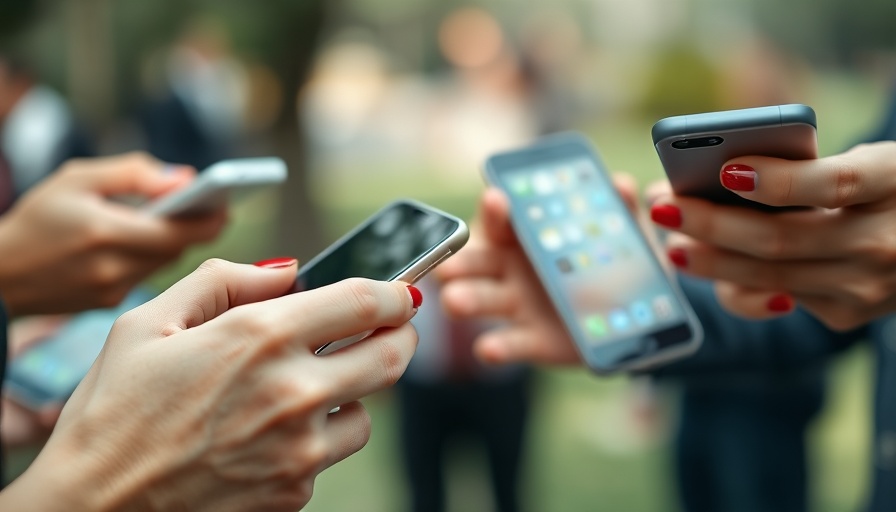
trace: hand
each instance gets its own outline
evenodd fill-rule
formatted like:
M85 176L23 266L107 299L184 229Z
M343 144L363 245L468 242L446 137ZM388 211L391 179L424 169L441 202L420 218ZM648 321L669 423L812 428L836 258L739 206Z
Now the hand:
M23 197L0 221L0 292L11 315L71 312L117 305L135 285L157 269L177 258L187 246L215 238L226 222L225 212L196 219L171 219L150 217L131 207L111 201L110 197L128 194L157 197L184 185L193 178L189 168L177 168L172 172L164 174L162 163L140 153L123 156L69 161L58 172Z
M417 307L406 284L353 279L315 290L283 296L294 283L296 262L273 270L212 260L152 301L120 317L96 363L66 405L51 439L31 467L8 488L8 500L38 494L47 481L59 483L67 498L48 510L95 510L296 511L309 501L317 473L360 449L370 437L370 418L357 400L394 383L404 371L416 347L416 334L409 322ZM379 329L364 341L323 357L314 355L314 349L327 342L374 329ZM341 405L339 413L327 412Z
M715 204L698 199L670 195L657 199L650 214L659 225L677 232L667 240L670 259L684 272L718 281L717 292L721 303L734 313L753 318L773 317L793 311L795 300L831 328L841 330L855 327L896 310L896 234L891 227L896 203L896 142L887 142L859 146L843 154L811 161L790 161L754 156L733 159L721 170L722 184L745 198L773 206L804 206L808 209L771 213Z
M488 363L501 364L516 362L528 362L542 364L581 364L581 359L561 320L518 241L509 221L509 205L506 197L498 189L487 189L481 200L479 215L468 243L464 249L436 269L436 275L445 282L441 297L445 308L450 314L463 318L491 317L506 321L508 325L483 333L476 341L474 349L478 357ZM636 186L629 176L620 176L615 179L617 189L632 210L636 206Z

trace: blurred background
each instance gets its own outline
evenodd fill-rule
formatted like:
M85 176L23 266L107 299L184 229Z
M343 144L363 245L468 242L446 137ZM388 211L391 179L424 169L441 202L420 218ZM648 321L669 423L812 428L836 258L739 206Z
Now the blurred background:
M890 1L660 0L446 1L382 0L203 0L8 0L0 3L1 108L10 87L39 87L30 110L45 115L22 131L62 155L109 154L142 148L167 161L190 163L200 169L215 161L234 156L279 155L288 161L291 176L285 188L234 205L231 227L216 244L195 250L152 281L165 287L211 255L245 262L289 254L306 260L392 198L410 196L470 218L482 185L480 166L488 153L524 144L542 133L580 129L596 143L609 169L633 173L643 185L663 175L648 133L655 120L669 115L793 102L809 104L818 112L820 153L833 154L872 136L888 124L896 77L896 3ZM459 436L446 435L445 500L450 511L489 511L507 486L518 489L520 511L680 511L674 460L680 383L596 377L581 370L513 370L481 378L485 383L515 383L518 446L510 448L510 478L487 463L494 451L480 449L477 429L458 427ZM857 510L867 486L871 361L860 347L832 360L817 384L825 391L824 407L808 426L810 509L828 512ZM374 421L373 439L365 450L319 477L308 511L398 511L410 508L415 448L405 446L416 425L406 417L415 410L406 389L366 400ZM52 164L20 158L40 176ZM27 464L29 453L12 454L20 471ZM427 344L427 330L440 321L432 318L422 329L421 345Z

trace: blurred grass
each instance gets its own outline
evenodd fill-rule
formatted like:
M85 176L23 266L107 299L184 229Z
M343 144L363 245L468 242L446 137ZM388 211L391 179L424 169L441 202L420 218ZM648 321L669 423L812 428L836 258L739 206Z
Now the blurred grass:
M585 512L597 509L627 512L677 510L671 479L671 459L664 438L646 439L633 427L627 403L628 384L626 378L598 379L580 370L548 370L539 372L528 435L522 490L527 511ZM869 381L872 371L867 350L859 349L837 359L832 365L829 405L811 432L812 501L819 512L838 512L858 509L868 481ZM469 180L457 182L414 167L372 163L361 173L331 172L320 168L313 186L329 234L334 239L391 199L404 196L415 197L463 217L470 217L474 211L479 188ZM395 512L405 505L406 495L399 457L394 405L388 392L365 400L374 422L372 441L364 450L319 476L308 512L358 511L371 512ZM857 141L878 118L884 95L884 89L851 77L828 76L809 92L806 102L816 108L819 120L819 139L822 155L834 153ZM269 221L277 206L271 195L260 194L236 206L232 224L217 243L190 251L181 261L153 278L152 284L163 289L211 256L247 262L270 257L271 233ZM643 184L663 176L648 134L653 119L604 119L580 128L594 140L610 169L632 173ZM461 450L452 452L453 471L449 474L449 505L453 512L489 510L487 476L481 456ZM12 462L22 467L29 455L20 453Z

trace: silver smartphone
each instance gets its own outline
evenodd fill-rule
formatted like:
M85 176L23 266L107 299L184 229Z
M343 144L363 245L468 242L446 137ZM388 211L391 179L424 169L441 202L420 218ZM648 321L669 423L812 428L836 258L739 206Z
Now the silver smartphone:
M662 119L652 127L652 140L673 189L680 195L696 196L718 203L753 207L766 210L775 208L745 199L726 189L720 184L720 172L725 162L737 157L757 155L792 160L817 159L816 114L812 108L799 104L784 105L686 115Z
M523 248L586 364L597 373L647 368L686 356L694 352L702 341L702 329L692 309L674 280L666 274L635 220L616 191L599 157L584 137L576 134L561 134L545 138L528 147L489 157L486 166L487 180L504 191L510 200L511 220Z
M383 281L402 281L412 284L421 278L437 265L461 249L468 240L469 232L465 222L452 215L417 201L402 199L387 205L300 268L292 292L299 292L321 287L354 277L360 277ZM362 339L371 333L367 332L341 340L336 340L319 348L316 354L325 355Z
M223 160L204 170L187 186L155 200L143 207L145 212L154 216L181 217L203 215L222 207L236 194L244 195L255 190L284 182L287 177L287 167L282 159L274 157Z

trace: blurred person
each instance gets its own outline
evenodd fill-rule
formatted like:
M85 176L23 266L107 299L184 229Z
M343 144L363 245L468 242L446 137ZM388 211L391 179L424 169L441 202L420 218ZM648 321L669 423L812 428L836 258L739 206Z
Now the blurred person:
M250 266L211 260L156 299L120 317L95 364L67 403L46 447L29 469L0 494L0 508L20 510L121 510L182 508L192 510L295 510L308 502L314 478L322 469L359 450L369 437L370 419L356 400L399 379L416 345L416 335L407 322L422 304L421 292L405 284L350 280L322 289L283 297L293 286L298 261L280 257ZM163 173L160 162L138 155L72 162L26 196L0 220L0 250L30 254L26 260L8 255L0 261L0 323L0 382L5 364L8 315L67 311L116 303L127 289L189 244L214 238L223 224L223 214L183 220L150 217L107 199L124 193L155 197L187 183L191 173L186 167ZM332 339L380 327L366 342L325 357L314 356L314 349Z
M896 510L896 399L892 396L896 386L896 319L893 314L892 237L888 236L894 189L892 162L896 160L896 141L859 146L842 154L816 160L794 162L762 157L735 158L738 168L722 167L721 182L739 195L774 206L795 205L814 207L795 212L771 214L672 195L656 200L650 214L656 224L682 233L667 240L671 260L683 271L713 282L682 278L682 286L704 326L705 342L694 357L657 371L724 371L731 375L742 370L807 367L852 344L871 339L878 363L875 397L873 479L866 509L873 512ZM483 195L480 217L483 227L461 255L445 263L437 272L449 282L441 296L447 308L461 317L497 316L511 321L509 326L482 334L477 340L476 353L491 363L525 362L582 364L512 232L506 198L494 189ZM627 198L634 203L634 185L620 183Z
M147 150L159 159L191 165L201 170L220 160L235 156L235 148L238 144L238 136L244 129L249 98L249 79L246 68L233 56L228 35L224 27L211 21L200 21L189 25L164 59L163 84L160 91L148 100L141 115L141 123L147 139Z
M76 312L118 304L132 288L156 270L173 261L189 246L213 240L223 227L227 217L223 212L206 218L183 220L153 218L109 198L128 194L156 197L186 184L192 177L193 170L183 167L166 167L159 161L137 154L97 159L75 159L64 164L60 170L25 194L9 211L0 217L0 295L11 318ZM4 398L0 427L3 443L10 447L44 441L53 427L59 410L32 411ZM10 331L15 340L10 349L10 356L15 356L30 344L36 343L64 321L64 317L56 316L48 319L27 318Z
M96 363L66 405L48 443L30 468L0 493L0 509L21 511L86 510L164 510L295 511L310 500L315 477L324 469L358 451L370 437L370 418L357 399L392 384L402 373L415 348L417 337L408 323L423 300L418 291L404 284L354 279L307 292L283 296L293 287L297 265L296 259L282 258L251 266L211 260L152 301L119 317ZM361 343L324 357L315 356L314 349L330 340L374 329L378 332Z
M40 83L26 63L9 54L0 53L0 186L4 195L0 200L0 212L5 211L17 197L56 169L65 161L72 158L93 156L94 151L86 131L75 119L65 99L52 89Z
M737 511L804 512L809 508L808 429L824 407L826 364L820 363L786 368L775 365L740 371L733 375L726 372L676 372L661 380L678 384L680 388L679 418L674 438L675 478L683 510L689 512ZM790 103L798 94L801 65L758 34L731 42L721 65L724 101L731 109ZM752 71L747 74L740 72L746 67Z
M446 455L459 443L484 449L489 463L489 475L495 510L505 512L520 511L518 482L520 475L530 398L528 368L519 365L496 369L485 367L476 361L472 351L474 339L488 327L482 322L448 319L437 302L411 321L426 343L420 346L397 388L400 417L400 439L405 469L411 493L411 510L415 512L437 512L446 510L447 498L445 490L446 471L449 467ZM426 296L438 297L439 285L435 280L427 279L418 284Z

